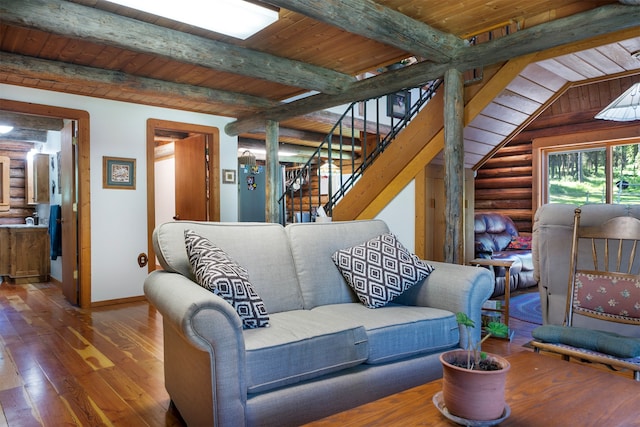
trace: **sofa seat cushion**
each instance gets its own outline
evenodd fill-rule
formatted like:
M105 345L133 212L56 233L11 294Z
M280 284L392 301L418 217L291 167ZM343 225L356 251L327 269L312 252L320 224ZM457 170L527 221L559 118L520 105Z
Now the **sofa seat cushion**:
M256 393L318 377L363 363L368 357L367 335L363 327L356 323L345 324L341 319L328 316L323 313L306 310L293 311L271 314L269 328L243 330L246 353L247 387L249 393Z
M343 303L316 307L311 311L321 313L323 317L341 320L344 325L363 325L366 330L368 341L368 351L367 364L380 364L421 354L427 354L445 350L459 345L459 329L454 313L445 310L428 307L408 306L391 303L383 307L372 310L359 303Z

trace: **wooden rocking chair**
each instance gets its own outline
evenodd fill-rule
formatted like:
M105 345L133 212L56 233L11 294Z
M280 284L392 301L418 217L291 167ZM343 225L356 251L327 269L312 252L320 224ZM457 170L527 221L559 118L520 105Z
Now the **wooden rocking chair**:
M604 321L637 325L640 329L640 247L640 220L629 216L612 218L599 226L580 226L580 209L575 209L575 215L567 299L564 326L544 325L533 331L534 340L532 344L537 352L542 350L561 354L566 361L572 357L584 361L600 363L609 366L612 370L626 369L632 371L635 380L640 381L640 338L623 336L609 332L573 327L574 314L596 318ZM579 248L583 255L585 250L590 251L593 262L593 266L578 265L578 254Z

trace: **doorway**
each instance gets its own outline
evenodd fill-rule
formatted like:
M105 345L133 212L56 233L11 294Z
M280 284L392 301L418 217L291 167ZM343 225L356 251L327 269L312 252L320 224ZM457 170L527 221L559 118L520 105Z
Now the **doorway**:
M91 257L90 212L91 208L90 199L90 167L89 114L85 111L2 99L0 103L0 109L5 111L54 118L75 122L77 128L67 134L69 144L64 144L62 149L68 151L73 149L73 153L67 152L70 160L61 169L61 184L66 185L67 191L62 198L62 210L69 216L60 218L63 224L62 245L68 252L62 255L62 285L65 297L73 304L86 308L91 307ZM70 143L75 138L75 144Z
M154 271L157 267L156 258L152 242L153 231L157 224L169 221L189 220L212 221L220 221L219 140L219 128L155 119L148 119L147 124L147 184L148 260L148 271Z

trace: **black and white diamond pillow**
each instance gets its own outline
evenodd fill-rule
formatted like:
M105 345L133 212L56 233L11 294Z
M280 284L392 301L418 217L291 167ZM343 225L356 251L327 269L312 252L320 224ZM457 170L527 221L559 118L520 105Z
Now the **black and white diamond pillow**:
M359 245L337 251L331 256L334 262L349 285L354 291L361 302L369 308L377 308L383 306L425 278L433 271L433 267L420 259L405 248L392 233L385 233Z
M247 270L238 264L221 249L212 244L208 239L199 235L192 230L186 229L184 233L187 254L198 284L218 295L231 304L243 321L243 328L253 328L269 326L269 317L264 303L254 289L250 282Z

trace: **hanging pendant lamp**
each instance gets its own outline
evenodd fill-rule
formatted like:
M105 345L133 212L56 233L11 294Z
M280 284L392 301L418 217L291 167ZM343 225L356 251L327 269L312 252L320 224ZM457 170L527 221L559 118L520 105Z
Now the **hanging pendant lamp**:
M626 91L599 113L594 118L599 119L624 122L629 121L640 120L640 82L633 85Z

